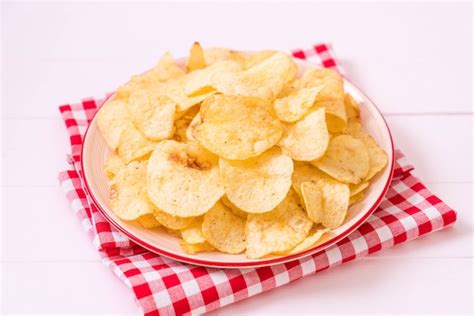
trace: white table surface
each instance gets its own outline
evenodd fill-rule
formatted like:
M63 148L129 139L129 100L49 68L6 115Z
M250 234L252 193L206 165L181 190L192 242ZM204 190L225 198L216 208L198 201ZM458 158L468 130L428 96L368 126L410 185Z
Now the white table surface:
M247 49L275 48L284 49L306 47L317 41L331 41L339 58L354 81L373 98L385 114L394 135L396 145L403 150L416 167L415 173L438 195L458 212L458 222L453 227L319 274L219 310L214 314L357 313L416 313L433 312L451 314L472 313L473 225L472 131L473 126L472 89L472 9L470 3L364 4L199 4L103 3L94 2L86 4L29 3L3 3L2 24L2 170L2 299L0 305L4 313L109 313L138 314L132 294L100 261L99 256L70 209L56 181L57 172L67 167L65 156L68 150L68 139L57 109L57 105L89 96L100 96L113 89L130 75L148 69L166 49L183 56L194 39L207 46L216 45Z

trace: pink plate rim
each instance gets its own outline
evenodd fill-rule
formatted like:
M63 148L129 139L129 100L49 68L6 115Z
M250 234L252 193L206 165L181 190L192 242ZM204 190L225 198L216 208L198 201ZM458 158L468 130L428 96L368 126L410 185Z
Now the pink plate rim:
M344 79L354 86L362 95L370 101L380 115L384 123L389 136L391 149L391 164L388 178L382 191L376 201L366 213L355 223L343 232L321 244L296 254L267 259L261 259L260 261L244 262L223 262L207 260L181 256L181 255L164 250L150 244L129 232L125 229L111 217L108 214L100 205L89 186L87 177L85 172L82 171L86 192L92 199L101 215L118 230L127 236L130 240L152 252L182 262L202 266L217 268L246 268L267 266L284 263L302 258L322 251L346 237L364 223L375 211L381 202L388 190L393 179L394 167L394 152L395 152L392 134L388 125L382 113L376 105L360 88L344 77ZM94 115L89 124L84 135L83 142L84 143L88 135L89 128L99 110ZM81 147L81 169L84 170L83 155L84 157L84 146ZM310 63L304 60L298 60L298 62L303 62ZM103 102L105 102L114 95L111 95ZM313 67L318 65L312 65Z

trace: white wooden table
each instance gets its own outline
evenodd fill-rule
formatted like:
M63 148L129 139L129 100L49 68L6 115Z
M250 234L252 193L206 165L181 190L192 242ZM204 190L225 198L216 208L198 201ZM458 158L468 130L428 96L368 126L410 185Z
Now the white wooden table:
M138 313L131 293L101 262L89 239L74 216L59 187L55 175L69 166L64 162L69 143L57 109L57 105L89 96L100 96L113 89L132 74L148 69L167 48L178 56L183 55L195 39L208 46L217 45L248 49L274 48L288 49L308 46L317 41L332 41L339 58L355 82L372 97L385 114L394 135L396 145L403 150L416 167L415 173L437 194L458 212L458 222L453 227L322 273L222 309L215 314L352 313L410 313L433 312L452 314L472 312L473 225L472 208L472 134L473 114L471 94L472 48L471 28L472 10L470 3L444 4L386 4L369 3L361 4L199 4L103 3L95 2L86 4L18 4L4 3L2 17L3 34L2 85L2 228L2 311L6 313Z

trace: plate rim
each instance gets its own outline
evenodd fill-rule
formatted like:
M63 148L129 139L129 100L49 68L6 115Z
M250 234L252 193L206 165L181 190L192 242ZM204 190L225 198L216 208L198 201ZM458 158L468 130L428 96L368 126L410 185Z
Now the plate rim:
M80 157L81 172L83 177L84 188L86 192L90 197L101 215L115 228L126 235L133 242L154 253L185 263L214 268L250 268L268 266L284 263L303 258L323 251L348 236L359 227L373 214L380 204L385 196L390 186L393 179L395 160L395 151L392 134L387 121L378 107L367 95L364 91L347 78L343 76L343 78L361 93L366 99L370 101L382 119L389 137L391 150L391 163L388 177L383 189L372 206L365 213L359 220L349 227L343 232L319 245L307 249L299 253L274 258L262 259L258 261L244 262L235 262L229 261L223 262L182 256L178 254L164 250L146 242L128 231L112 218L108 214L102 207L92 192L89 185L86 173L84 171L84 150L89 130L100 108L95 112L88 125L83 138ZM313 67L317 66L305 60L294 58L298 62L307 63ZM102 105L115 95L113 93L103 101Z

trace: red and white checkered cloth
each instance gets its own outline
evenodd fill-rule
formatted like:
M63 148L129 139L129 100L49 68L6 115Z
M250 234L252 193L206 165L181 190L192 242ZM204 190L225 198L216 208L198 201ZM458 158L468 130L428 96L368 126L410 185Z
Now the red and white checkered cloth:
M395 156L396 162L394 178L389 191L377 210L367 221L348 237L326 250L308 257L288 263L254 269L218 269L201 267L182 263L155 254L133 243L102 217L84 189L81 178L80 155L83 135L93 116L104 100L87 99L77 104L60 106L60 111L67 127L72 148L69 160L73 169L60 173L59 180L72 208L81 221L86 231L92 235L94 246L102 253L103 262L134 292L139 307L145 315L166 315L192 313L197 314L204 313L286 284L326 269L410 240L425 234L442 229L456 221L456 212L434 195L415 177L410 174L413 168L398 149ZM318 44L307 50L293 50L293 56L336 69L336 63L327 44Z

